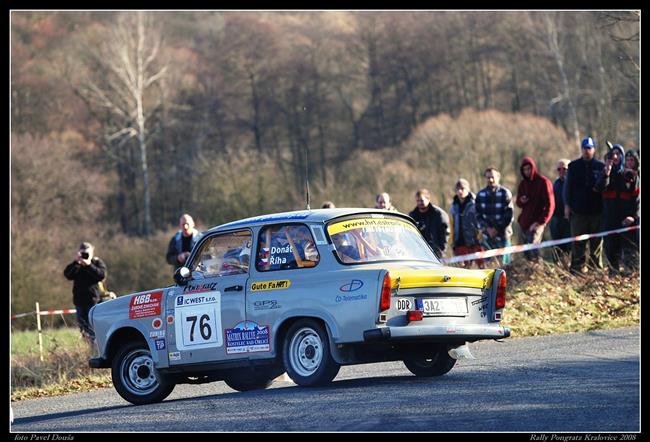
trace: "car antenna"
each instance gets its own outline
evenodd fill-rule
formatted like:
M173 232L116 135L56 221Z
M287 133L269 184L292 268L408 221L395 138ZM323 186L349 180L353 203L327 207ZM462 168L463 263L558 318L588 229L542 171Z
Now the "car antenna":
M309 145L305 144L305 170L306 192L306 210L311 210L310 207L310 202L309 181L309 176L308 178L309 169L308 146ZM307 112L307 106L303 106L303 111Z

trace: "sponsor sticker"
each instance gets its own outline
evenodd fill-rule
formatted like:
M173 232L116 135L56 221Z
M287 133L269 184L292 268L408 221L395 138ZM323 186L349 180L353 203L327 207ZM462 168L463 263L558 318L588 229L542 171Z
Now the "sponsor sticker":
M364 284L363 281L357 279L353 279L352 281L341 286L339 290L343 292L352 292L358 290L362 288Z
M367 300L368 296L365 294L361 294L357 295L337 295L335 299L337 303L344 302L358 301L363 300Z
M251 284L251 291L254 292L259 291L274 290L287 289L291 286L291 281L287 279L283 280L273 280L267 281L255 282Z
M150 331L149 333L149 337L152 338L164 338L165 336L165 330L158 330L154 331Z
M133 296L130 300L129 317L131 319L136 319L155 316L159 316L161 313L161 302L163 291L159 291L155 292Z
M152 322L152 327L157 330L158 328L159 330L162 326L162 320L159 318L154 318Z
M155 343L156 350L163 350L166 348L166 344L164 339L157 339L153 342Z
M216 290L217 284L215 281L210 283L206 283L198 285L194 285L190 284L186 285L183 289L183 294L192 293L197 293L208 292Z
M266 310L277 309L281 308L281 306L277 300L259 300L261 301L257 301L253 302L253 309L257 311L262 310Z
M479 299L472 301L471 304L472 305L474 306L475 305L487 302L488 299L487 296L486 296Z
M167 324L169 324L170 325L174 323L174 316L172 315L167 315L166 320Z
M398 219L384 218L386 219L370 218L362 218L360 219L356 219L344 221L332 224L327 227L329 234L332 235L339 233L357 229L367 229L373 231L393 231L397 229L406 229L418 232L415 226L405 221Z
M172 361L177 361L181 359L181 355L180 352L171 352L167 355L169 355L169 360Z
M260 325L252 321L244 321L239 323L230 329L225 329L226 341L226 350L227 354L235 354L270 351L270 334L268 325Z

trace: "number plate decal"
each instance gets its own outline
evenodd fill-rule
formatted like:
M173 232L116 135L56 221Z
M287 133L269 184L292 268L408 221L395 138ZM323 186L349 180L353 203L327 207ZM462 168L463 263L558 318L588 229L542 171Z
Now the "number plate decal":
M177 296L175 300L175 318L174 323L176 335L176 345L179 350L189 350L212 347L219 347L223 345L223 340L221 330L221 307L219 291L207 292Z
M468 314L467 301L465 297L460 297L458 298L424 298L419 300L418 304L421 304L423 313L428 316L465 316Z

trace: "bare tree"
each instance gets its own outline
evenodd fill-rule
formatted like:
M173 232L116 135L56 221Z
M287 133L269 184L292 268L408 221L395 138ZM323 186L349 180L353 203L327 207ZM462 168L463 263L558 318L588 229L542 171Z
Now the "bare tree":
M160 30L156 29L151 16L140 11L135 13L124 13L117 17L117 22L109 31L108 37L97 51L90 50L92 71L78 88L79 93L89 105L107 117L101 122L107 133L105 147L108 153L123 162L124 149L120 148L128 141L135 140L139 151L139 169L142 181L142 200L144 216L142 232L146 237L152 233L150 182L147 155L147 144L151 136L149 120L161 104L160 98L151 92L165 74L167 66L159 60L162 38Z
M564 55L560 46L560 41L557 17L552 15L552 13L545 13L543 16L546 41L548 49L553 57L561 77L562 94L552 100L565 101L569 109L570 126L572 130L574 139L578 140L580 136L576 111L571 92L565 67Z

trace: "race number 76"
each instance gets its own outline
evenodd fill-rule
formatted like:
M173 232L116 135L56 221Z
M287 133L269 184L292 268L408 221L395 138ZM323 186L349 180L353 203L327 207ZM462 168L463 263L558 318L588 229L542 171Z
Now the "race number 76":
M219 346L218 339L219 334L215 332L218 328L215 320L216 314L215 309L205 308L194 308L184 309L181 314L182 322L182 342L184 347L191 346L207 345L216 343Z
M208 314L204 314L200 316L199 324L199 328L201 337L204 341L208 341L210 339L212 332L209 321L211 320ZM186 316L186 321L191 323L189 338L190 342L194 341L194 334L196 326L197 320L197 316L195 315L193 316Z

